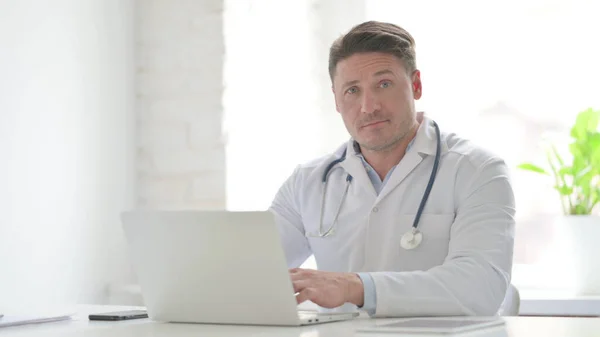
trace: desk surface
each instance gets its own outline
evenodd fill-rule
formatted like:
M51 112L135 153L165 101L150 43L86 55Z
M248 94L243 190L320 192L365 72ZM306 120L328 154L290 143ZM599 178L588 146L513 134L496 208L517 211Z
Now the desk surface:
M77 313L72 320L5 328L0 328L0 335L4 337L39 336L87 336L134 337L151 336L155 337L204 336L226 337L249 336L305 337L352 336L391 336L391 334L380 334L360 332L355 332L356 328L386 321L393 321L397 319L372 319L367 316L362 316L352 321L338 322L302 327L233 326L200 324L177 324L153 322L148 319L143 319L115 322L88 321L87 314L93 313L131 309L135 307L94 306L80 306ZM503 328L469 334L467 336L512 337L540 336L549 337L595 337L600 336L600 318L566 317L506 317L507 324Z
M535 289L521 289L520 315L525 316L600 316L600 296L585 296L577 295L567 290Z

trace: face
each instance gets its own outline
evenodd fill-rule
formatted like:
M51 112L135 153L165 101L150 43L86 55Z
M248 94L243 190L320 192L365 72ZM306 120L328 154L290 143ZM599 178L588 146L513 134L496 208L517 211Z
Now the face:
M420 74L418 70L409 75L401 59L386 53L357 53L339 62L337 66L333 81L333 89L337 110L341 115L348 132L359 144L362 148L372 151L383 151L394 147L408 135L416 122L414 100L421 98L421 85Z

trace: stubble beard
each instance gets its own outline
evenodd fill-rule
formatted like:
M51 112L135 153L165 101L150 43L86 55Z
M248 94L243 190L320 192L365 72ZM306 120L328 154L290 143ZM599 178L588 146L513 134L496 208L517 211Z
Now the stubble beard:
M410 134L413 126L412 124L409 124L409 121L406 121L401 124L399 129L389 141L383 144L377 145L372 146L366 143L362 144L359 143L360 147L372 152L378 152L383 153L392 151L397 146Z

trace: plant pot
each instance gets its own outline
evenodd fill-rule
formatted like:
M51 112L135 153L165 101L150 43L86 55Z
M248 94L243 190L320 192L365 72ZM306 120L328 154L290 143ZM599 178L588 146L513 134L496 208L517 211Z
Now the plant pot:
M566 263L563 267L568 268L563 272L572 273L571 277L573 289L578 295L600 295L600 216L588 215L568 215L557 218L555 223L558 236L563 248L561 252L565 254L564 259Z

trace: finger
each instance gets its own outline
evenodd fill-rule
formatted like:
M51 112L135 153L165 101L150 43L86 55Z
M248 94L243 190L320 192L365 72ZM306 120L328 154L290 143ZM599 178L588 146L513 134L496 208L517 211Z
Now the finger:
M301 269L297 268L293 268L295 269L290 269L289 272L290 277L293 279L297 278L300 274L301 276Z
M310 278L310 277L312 274L310 271L302 269L300 269L290 273L290 278L291 276L292 281L300 280Z
M294 282L306 279L306 276L304 274L298 273L293 273L295 274L290 274L290 279Z
M311 286L311 282L308 280L298 280L292 282L295 294L296 293L298 293L307 288Z
M304 289L296 295L297 304L300 304L308 300L310 300L314 302L313 300L313 296L314 298L316 291L313 289L315 288L306 288Z

